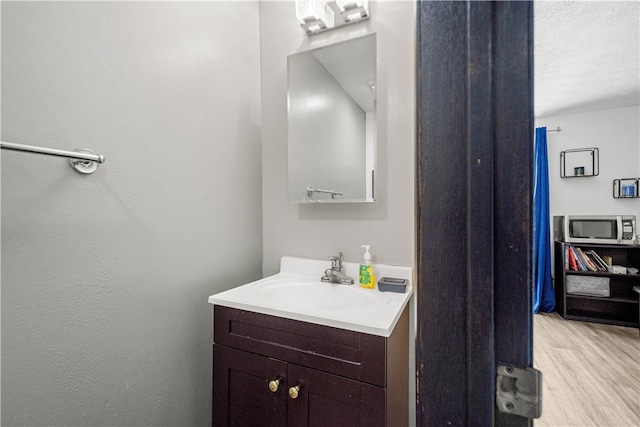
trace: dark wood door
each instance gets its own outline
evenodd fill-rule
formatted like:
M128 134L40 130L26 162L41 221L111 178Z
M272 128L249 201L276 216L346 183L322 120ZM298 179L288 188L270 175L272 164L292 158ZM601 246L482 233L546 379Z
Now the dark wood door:
M385 426L385 394L383 388L292 364L288 365L289 387L300 386L298 398L289 400L287 418L289 427L355 427L359 426L366 427Z
M286 426L286 416L287 392L286 384L287 366L285 362L219 345L214 345L213 353L214 357L213 422L213 426L261 426L282 427ZM274 393L269 388L269 380L282 379L278 388Z
M498 413L495 408L496 366L504 362L526 368L532 365L532 347L531 276L533 111L532 80L533 69L532 42L532 2L418 1L417 104L417 336L416 355L418 383L417 425L422 426L449 425L531 425L531 421L517 415Z

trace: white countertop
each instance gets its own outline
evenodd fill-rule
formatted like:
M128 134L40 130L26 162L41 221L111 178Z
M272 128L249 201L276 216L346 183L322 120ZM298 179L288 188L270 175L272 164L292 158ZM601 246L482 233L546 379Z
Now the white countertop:
M377 289L363 289L358 284L359 263L343 263L343 274L354 279L354 285L333 284L321 282L320 278L331 265L330 261L305 259L285 256L281 260L280 273L209 297L208 302L214 305L218 305L303 321L311 323L388 337L391 333L412 294L412 268L387 265L373 265L377 281L382 277L391 277L409 280L406 293L381 292Z

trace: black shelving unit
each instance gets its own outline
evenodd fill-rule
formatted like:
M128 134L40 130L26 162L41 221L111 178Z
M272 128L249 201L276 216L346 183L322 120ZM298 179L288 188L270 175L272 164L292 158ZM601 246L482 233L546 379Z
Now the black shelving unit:
M566 319L633 327L640 327L638 294L633 290L633 286L640 286L640 274L617 274L609 272L589 271L575 271L566 269L566 249L568 245L586 250L594 250L601 256L608 256L612 258L613 264L628 267L640 268L640 245L623 245L573 244L555 241L554 246L554 261L555 283L556 309L561 316ZM571 294L566 292L567 276L577 276L600 277L609 278L610 297L605 297Z

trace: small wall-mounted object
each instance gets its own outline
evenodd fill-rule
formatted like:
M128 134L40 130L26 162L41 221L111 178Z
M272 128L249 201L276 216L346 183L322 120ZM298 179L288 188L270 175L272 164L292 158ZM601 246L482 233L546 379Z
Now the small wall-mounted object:
M8 142L0 142L0 148L4 149L24 152L37 154L41 154L69 158L71 167L77 172L83 174L90 174L96 171L99 164L104 163L105 159L103 155L95 153L88 149L79 148L69 151L42 147Z
M296 17L307 34L311 35L350 24L356 23L369 18L369 0L295 0L296 12Z
M639 186L640 178L625 178L623 179L613 179L613 198L639 198Z
M337 192L333 190L313 189L312 187L308 187L307 190L307 194L309 198L312 198L314 192L316 193L320 193L329 194L333 200L334 198L335 200L335 196L341 196L344 194L341 192Z
M594 147L592 148L586 148L565 150L560 153L560 172L561 178L582 177L589 177L599 175L599 149Z

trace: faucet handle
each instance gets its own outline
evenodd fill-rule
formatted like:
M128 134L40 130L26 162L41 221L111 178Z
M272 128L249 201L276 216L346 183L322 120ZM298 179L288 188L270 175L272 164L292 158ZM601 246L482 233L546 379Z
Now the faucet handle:
M339 252L339 256L330 256L329 258L332 262L331 266L332 270L341 271L342 267L343 252Z

